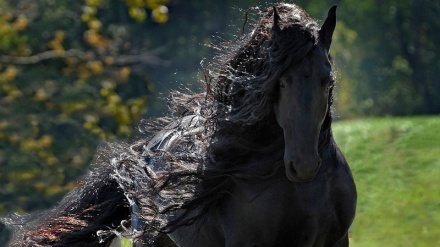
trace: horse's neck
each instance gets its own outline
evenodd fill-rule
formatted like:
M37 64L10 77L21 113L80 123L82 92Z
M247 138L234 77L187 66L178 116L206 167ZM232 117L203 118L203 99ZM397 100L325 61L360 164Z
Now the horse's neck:
M347 162L344 156L341 152L334 139L332 135L330 134L324 149L320 152L321 157L323 161L320 169L326 173L331 172L337 170L342 167L347 166Z
M332 121L330 114L329 116L328 114L324 122L325 127L322 129L321 130L319 138L318 149L318 153L319 151L320 155L328 148L335 143L333 137L331 125Z

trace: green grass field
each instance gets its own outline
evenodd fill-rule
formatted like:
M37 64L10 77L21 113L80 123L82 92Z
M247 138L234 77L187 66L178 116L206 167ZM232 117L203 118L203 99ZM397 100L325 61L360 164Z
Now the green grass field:
M358 202L356 218L351 230L351 247L374 247L378 246L395 247L409 246L414 247L425 247L440 246L440 116L438 117L383 118L364 119L336 122L333 129L338 144L345 155L352 169L358 189Z

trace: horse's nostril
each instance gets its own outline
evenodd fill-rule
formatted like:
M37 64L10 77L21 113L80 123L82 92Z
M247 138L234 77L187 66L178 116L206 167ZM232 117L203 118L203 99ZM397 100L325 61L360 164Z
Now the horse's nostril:
M298 176L297 170L296 169L293 163L294 162L290 162L289 166L292 173L292 175Z
M321 165L322 161L320 157L316 157L310 158L308 159L305 158L297 160L294 159L289 161L285 163L286 165L286 172L288 177L291 181L302 182L312 181L317 174Z

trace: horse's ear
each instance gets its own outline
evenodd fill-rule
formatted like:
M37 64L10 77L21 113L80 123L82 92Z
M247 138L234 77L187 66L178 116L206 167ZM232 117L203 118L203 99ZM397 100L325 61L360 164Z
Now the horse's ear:
M328 51L329 51L332 40L332 36L335 29L336 23L336 10L337 6L335 5L333 6L332 6L328 12L328 15L323 24L319 32L319 38L321 42Z
M281 19L278 11L276 7L274 5L273 7L273 25L272 30L275 32L279 32L281 30L279 25L280 19Z

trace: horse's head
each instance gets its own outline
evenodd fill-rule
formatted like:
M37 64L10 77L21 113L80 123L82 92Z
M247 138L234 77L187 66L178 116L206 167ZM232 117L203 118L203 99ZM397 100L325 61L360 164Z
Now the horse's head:
M318 146L321 127L328 112L329 108L329 99L334 81L332 66L329 56L329 50L333 33L336 23L336 5L329 10L327 18L318 33L318 42L310 46L306 53L300 61L296 61L284 70L278 81L278 97L274 108L276 120L283 130L285 147L284 158L284 162L288 179L295 182L305 182L312 181L318 172L321 164L321 160L318 150ZM276 9L274 9L274 36L278 32L283 32L278 25L280 18Z

